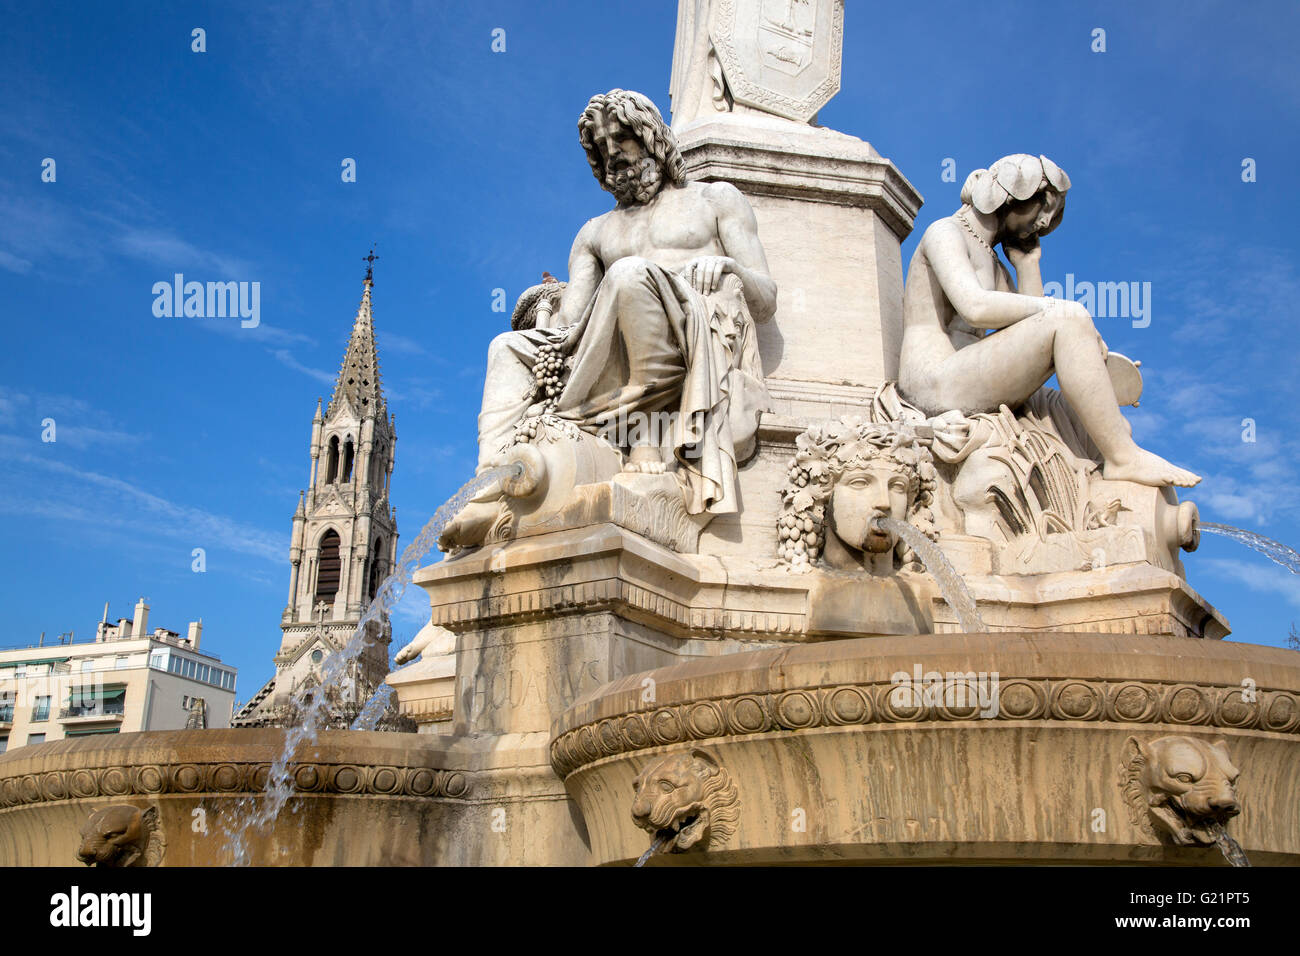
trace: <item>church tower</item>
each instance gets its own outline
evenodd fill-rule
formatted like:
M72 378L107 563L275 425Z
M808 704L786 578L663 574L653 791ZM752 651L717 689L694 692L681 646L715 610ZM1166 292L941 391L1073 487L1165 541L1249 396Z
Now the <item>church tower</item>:
M388 495L394 462L395 422L387 410L381 384L372 315L373 253L370 254L359 307L332 396L323 414L319 398L311 429L309 487L301 493L291 524L289 600L281 616L282 639L274 677L235 715L235 726L274 726L293 721L290 705L295 693L306 684L319 681L323 660L349 642L379 586L395 564L397 552L396 514ZM389 621L372 626L369 644L355 662L353 687L330 697L330 725L346 727L388 673Z

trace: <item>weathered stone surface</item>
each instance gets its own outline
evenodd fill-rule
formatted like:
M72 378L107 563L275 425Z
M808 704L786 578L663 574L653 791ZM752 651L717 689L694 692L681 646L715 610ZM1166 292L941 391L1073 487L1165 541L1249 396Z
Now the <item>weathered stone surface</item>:
M1300 660L1280 649L1176 639L1083 634L966 634L856 640L756 651L628 676L575 703L556 724L550 757L584 814L595 863L629 863L650 845L634 813L634 780L656 761L702 749L729 777L739 795L736 832L702 852L653 858L660 862L768 863L848 860L910 862L1151 862L1222 864L1218 850L1173 845L1134 824L1116 774L1132 736L1146 743L1177 734L1209 747L1222 737L1241 776L1240 812L1227 826L1255 863L1300 863L1300 825L1291 809L1300 780ZM938 695L907 698L912 677L933 673L943 678ZM993 693L949 696L948 687L969 691L992 680ZM653 703L639 696L648 677L657 689ZM1256 682L1257 695L1243 694L1245 676Z

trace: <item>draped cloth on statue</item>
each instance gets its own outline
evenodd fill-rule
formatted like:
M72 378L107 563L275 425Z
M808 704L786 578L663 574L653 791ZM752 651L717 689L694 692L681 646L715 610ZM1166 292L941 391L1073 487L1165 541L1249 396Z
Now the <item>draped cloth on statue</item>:
M886 422L909 421L927 422L933 430L931 449L936 459L948 463L962 463L995 432L979 426L998 417L999 413L978 413L968 417L956 409L936 416L930 416L903 398L895 382L887 382L877 391L873 400L872 420ZM1076 413L1058 390L1043 386L1013 411L1017 419L1057 438L1076 459L1078 467L1091 471L1100 468L1102 459L1100 452L1085 430Z
M567 331L573 364L555 413L574 422L584 430L617 438L620 445L647 428L657 435L665 461L675 460L689 514L738 512L738 467L753 451L759 416L768 405L752 318L748 312L740 278L727 273L716 291L705 297L683 278L646 259L629 256L610 266L583 317Z

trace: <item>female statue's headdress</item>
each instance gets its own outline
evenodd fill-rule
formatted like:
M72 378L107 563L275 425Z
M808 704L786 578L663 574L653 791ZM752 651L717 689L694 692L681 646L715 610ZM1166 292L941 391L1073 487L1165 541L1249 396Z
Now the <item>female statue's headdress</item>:
M1012 200L1027 200L1045 189L1050 188L1063 195L1070 189L1070 179L1062 169L1045 156L1034 156L1027 154L1013 154L997 160L989 169L977 169L968 176L961 190L960 201L985 214L994 212Z

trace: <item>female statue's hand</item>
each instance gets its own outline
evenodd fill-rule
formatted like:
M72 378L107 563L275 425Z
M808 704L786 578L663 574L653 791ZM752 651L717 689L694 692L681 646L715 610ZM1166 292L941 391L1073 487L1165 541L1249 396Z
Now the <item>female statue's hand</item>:
M1005 253L1013 266L1019 271L1019 263L1038 263L1041 259L1041 245L1038 240L1037 236L1032 236L1025 240L1020 241L1005 239L1002 244Z

